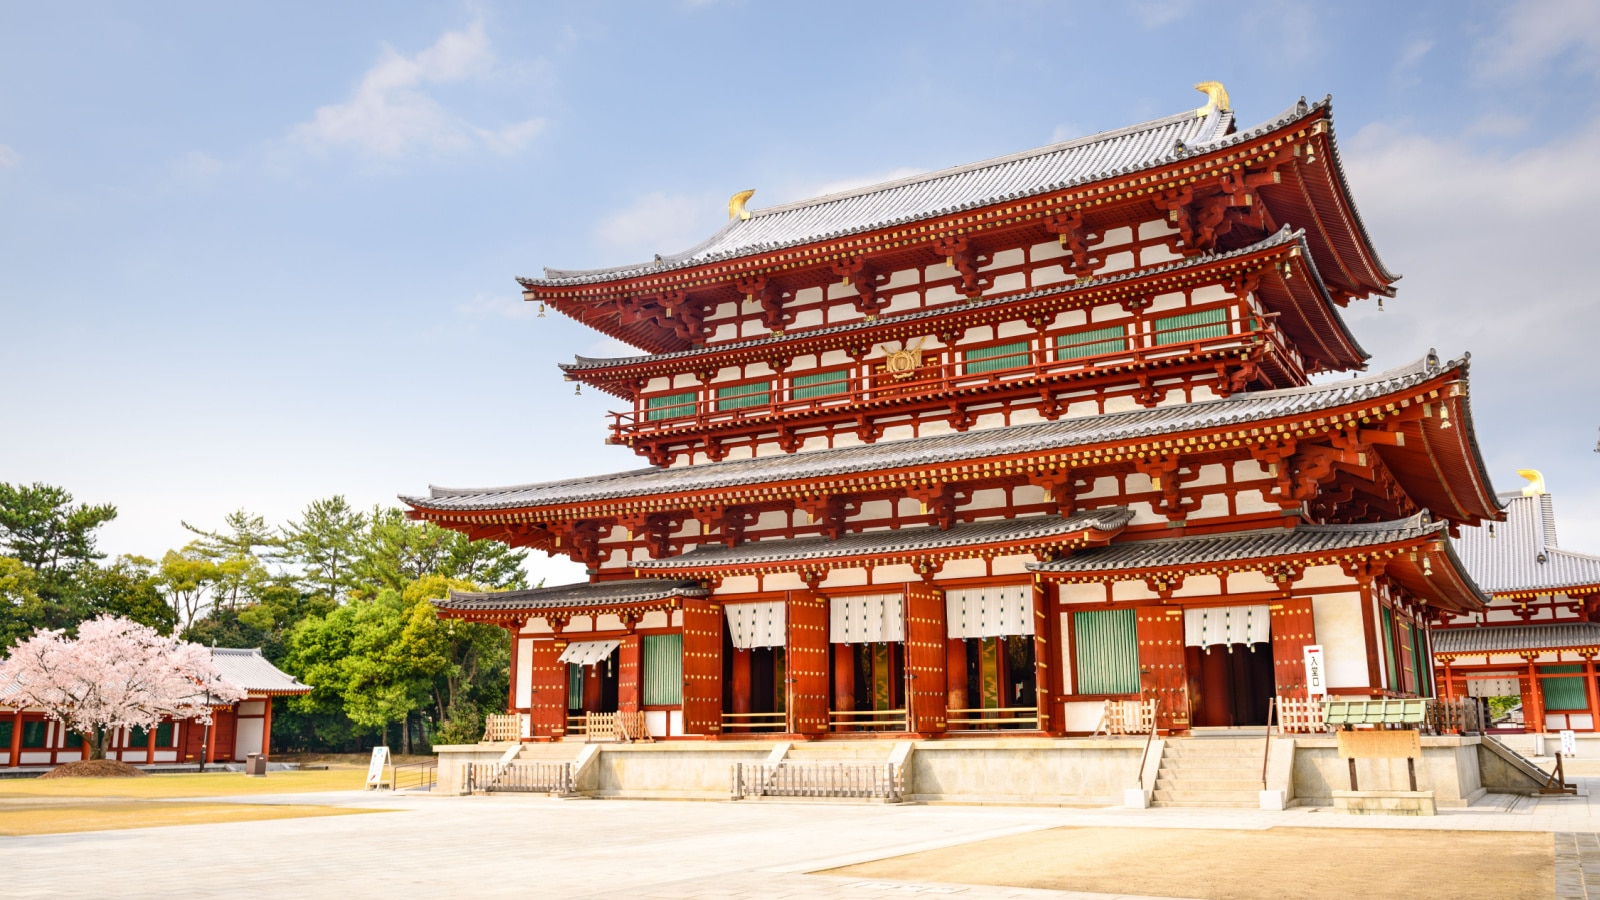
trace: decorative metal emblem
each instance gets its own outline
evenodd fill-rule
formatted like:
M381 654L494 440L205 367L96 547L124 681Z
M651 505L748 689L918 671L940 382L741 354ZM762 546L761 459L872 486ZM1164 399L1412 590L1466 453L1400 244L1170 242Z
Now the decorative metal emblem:
M922 364L921 349L927 338L923 337L912 347L907 347L901 341L901 348L891 351L884 347L886 354L883 369L896 380L905 380L911 377Z

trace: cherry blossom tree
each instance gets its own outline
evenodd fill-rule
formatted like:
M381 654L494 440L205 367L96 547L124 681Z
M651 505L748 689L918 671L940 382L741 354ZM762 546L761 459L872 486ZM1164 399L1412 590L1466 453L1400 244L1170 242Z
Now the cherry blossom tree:
M151 628L121 617L102 616L80 624L75 640L59 630L40 630L13 646L9 657L0 663L0 696L6 696L8 705L40 708L75 731L90 737L93 759L103 759L112 734L123 727L155 728L164 717L210 721L212 704L229 704L244 697L244 690L223 680L204 646L161 635Z

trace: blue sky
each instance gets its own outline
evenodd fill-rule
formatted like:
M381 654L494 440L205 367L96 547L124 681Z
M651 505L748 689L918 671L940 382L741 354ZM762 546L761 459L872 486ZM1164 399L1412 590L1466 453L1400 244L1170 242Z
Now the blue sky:
M0 436L0 481L47 481L122 510L103 548L155 555L186 540L179 519L210 526L239 506L281 522L314 498L339 492L366 506L435 484L478 487L633 468L637 458L601 444L610 397L574 394L554 366L574 353L617 353L617 346L561 317L534 318L512 280L541 268L613 265L682 249L720 226L730 194L754 186L753 207L994 156L1198 106L1194 81L1223 80L1244 123L1263 120L1304 96L1334 93L1337 130L1356 196L1385 263L1406 276L1384 313L1367 301L1349 315L1376 368L1471 350L1474 420L1498 488L1517 487L1516 468L1541 467L1558 498L1566 547L1600 553L1599 322L1592 230L1600 200L1600 4L1568 0L1414 3L1183 2L812 3L0 4L0 381L7 401ZM534 575L568 578L571 566L534 560Z

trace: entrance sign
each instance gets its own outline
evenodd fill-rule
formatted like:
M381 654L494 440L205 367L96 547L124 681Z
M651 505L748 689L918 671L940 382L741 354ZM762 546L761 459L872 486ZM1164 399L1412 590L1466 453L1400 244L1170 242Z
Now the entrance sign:
M1325 696L1327 692L1324 667L1323 649L1321 645L1313 644L1304 647L1304 661L1306 677L1306 684L1308 696Z
M381 786L384 770L390 762L389 748L385 746L378 746L373 749L365 784L368 789Z
M1561 751L1564 756L1576 756L1576 747L1575 732L1571 730L1562 730L1560 733Z

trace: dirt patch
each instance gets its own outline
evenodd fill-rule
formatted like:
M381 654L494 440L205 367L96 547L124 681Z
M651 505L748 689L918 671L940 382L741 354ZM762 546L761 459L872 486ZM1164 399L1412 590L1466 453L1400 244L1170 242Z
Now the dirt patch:
M20 836L187 825L207 825L221 823L348 815L382 811L311 805L184 803L141 801L124 801L103 803L45 804L0 808L0 836Z
M135 778L146 777L147 773L135 767L116 760L102 759L73 762L61 765L40 776L41 779L71 778Z
M1331 897L1369 898L1447 896L1455 900L1501 900L1508 897L1552 896L1555 887L1553 837L1548 833L1438 831L1334 828L1273 828L1263 831L1157 828L1064 827L906 855L817 873L853 877L926 882L948 882L1118 894L1125 893L1216 900L1321 900Z

